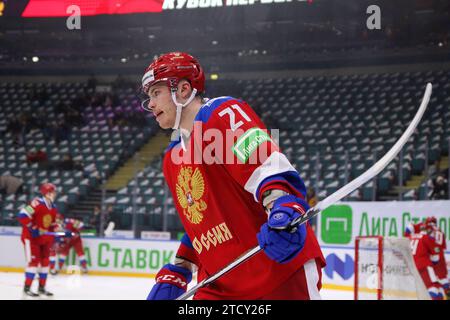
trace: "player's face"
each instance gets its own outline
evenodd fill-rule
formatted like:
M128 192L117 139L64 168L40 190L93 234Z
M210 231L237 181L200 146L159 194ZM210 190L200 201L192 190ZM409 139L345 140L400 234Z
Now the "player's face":
M156 120L161 128L166 129L172 128L175 122L176 114L176 107L172 99L168 86L164 83L157 83L151 87L147 93L149 95L150 99L148 106L152 111L154 115Z
M54 202L56 199L56 192L50 192L46 194L46 198L50 200L52 202Z

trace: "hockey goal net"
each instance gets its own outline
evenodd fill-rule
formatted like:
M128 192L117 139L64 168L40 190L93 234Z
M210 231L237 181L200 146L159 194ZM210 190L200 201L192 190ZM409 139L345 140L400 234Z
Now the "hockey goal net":
M355 241L355 275L354 296L355 300L389 300L412 299L429 300L429 295L425 286L415 266L410 247L410 241L405 238L393 238L377 236L366 236L364 237L357 237Z

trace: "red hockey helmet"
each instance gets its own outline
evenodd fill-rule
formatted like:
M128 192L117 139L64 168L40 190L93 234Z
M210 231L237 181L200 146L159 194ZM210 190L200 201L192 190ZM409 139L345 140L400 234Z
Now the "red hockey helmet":
M50 183L43 183L40 187L40 193L44 196L49 193L54 192L56 192L56 186L54 184Z
M425 223L427 227L430 226L435 226L437 225L437 221L436 217L432 216L431 217L427 217L425 221Z
M179 81L185 79L189 81L192 87L197 90L198 93L204 93L205 76L202 68L198 61L192 56L186 53L180 52L169 52L171 53L164 54L152 62L146 70L142 80L142 88L145 93L147 93L150 87L155 84L162 81L166 81L171 90L176 90Z

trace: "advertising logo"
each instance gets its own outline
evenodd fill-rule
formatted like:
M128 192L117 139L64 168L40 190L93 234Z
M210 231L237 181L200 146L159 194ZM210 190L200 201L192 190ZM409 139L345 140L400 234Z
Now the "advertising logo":
M351 242L352 238L352 210L350 206L346 205L333 205L322 211L321 218L321 235L323 243L332 244L347 244Z
M349 255L345 253L345 261L341 260L336 254L332 253L326 257L326 262L327 264L324 271L328 278L333 279L334 272L340 275L342 279L347 280L353 276L354 272L354 262L353 258Z

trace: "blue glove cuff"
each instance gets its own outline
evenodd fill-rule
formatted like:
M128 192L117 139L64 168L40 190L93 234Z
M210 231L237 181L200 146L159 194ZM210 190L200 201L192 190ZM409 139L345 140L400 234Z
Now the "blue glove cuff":
M189 270L183 267L172 264L167 264L163 266L162 269L167 269L173 272L179 273L185 277L188 283L190 283L192 279L192 272Z
M173 300L177 298L181 295L186 291L187 285L192 279L192 275L191 271L183 267L178 266L171 264L165 264L158 274L157 279L159 274L170 273L174 274L174 273L178 274L177 278L183 276L187 283L183 283L182 288L175 283L158 282L158 280L147 297L147 300Z
M35 238L40 236L40 232L38 228L33 228L29 227L30 235L31 233L32 238Z

